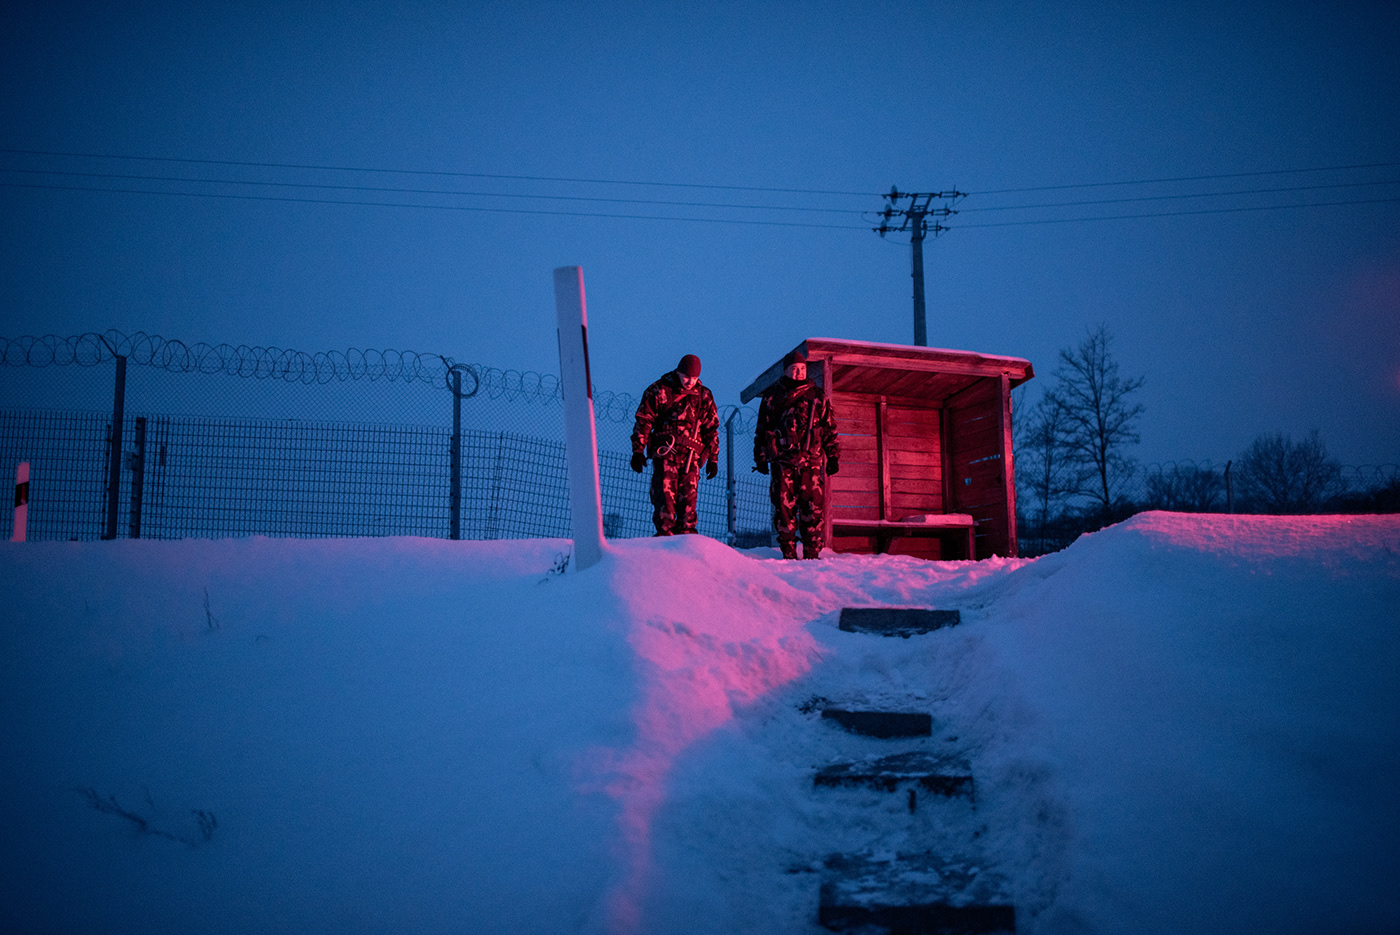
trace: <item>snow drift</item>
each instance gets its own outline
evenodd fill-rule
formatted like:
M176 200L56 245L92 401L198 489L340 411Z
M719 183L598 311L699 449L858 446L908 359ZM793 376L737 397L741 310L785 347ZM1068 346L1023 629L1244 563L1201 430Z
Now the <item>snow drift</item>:
M1042 559L931 563L906 558L844 556L783 563L772 550L736 551L702 537L623 542L595 569L562 572L567 541L291 540L0 544L4 720L0 724L0 929L21 932L814 932L823 860L834 853L954 850L1003 882L1023 932L1380 932L1400 927L1393 880L1400 856L1397 600L1400 596L1400 520L1387 517L1264 518L1147 513ZM914 812L879 792L814 790L817 768L887 750L819 719L823 702L928 711L935 727L924 746L965 756L977 778L976 803L934 802ZM925 606L961 609L961 626L902 641L837 629L841 606Z

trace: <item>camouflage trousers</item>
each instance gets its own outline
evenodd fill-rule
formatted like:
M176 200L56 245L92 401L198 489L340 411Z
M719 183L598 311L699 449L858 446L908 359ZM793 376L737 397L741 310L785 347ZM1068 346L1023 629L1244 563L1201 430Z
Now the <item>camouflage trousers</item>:
M697 532L697 508L698 482L700 466L698 459L690 458L688 469L686 460L658 458L653 460L653 471L650 488L650 497L653 508L653 521L657 535L668 535L692 533Z
M796 542L800 533L805 558L816 558L824 544L825 491L823 464L789 464L773 463L770 469L770 497L773 507L773 527L785 556L794 556Z

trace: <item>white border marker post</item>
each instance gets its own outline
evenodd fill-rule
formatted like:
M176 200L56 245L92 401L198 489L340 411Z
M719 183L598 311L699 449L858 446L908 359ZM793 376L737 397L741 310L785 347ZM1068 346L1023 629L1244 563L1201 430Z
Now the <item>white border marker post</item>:
M15 492L15 504L12 541L17 542L22 542L26 540L27 526L27 507L29 495L30 466L28 462L21 462L18 466L17 470Z
M586 304L581 266L555 268L554 279L569 484L576 569L585 569L598 562L606 549L603 529L595 418L588 356Z

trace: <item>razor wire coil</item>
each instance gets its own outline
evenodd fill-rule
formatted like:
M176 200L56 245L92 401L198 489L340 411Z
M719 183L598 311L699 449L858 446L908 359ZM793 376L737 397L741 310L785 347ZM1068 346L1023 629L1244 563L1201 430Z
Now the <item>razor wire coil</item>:
M137 364L180 373L224 374L257 379L278 379L293 383L318 384L356 380L419 382L446 388L447 374L456 364L450 357L408 351L354 349L313 353L275 347L197 343L192 344L143 332L131 334L111 330L62 337L53 335L0 338L0 361L9 366L95 366L121 356ZM464 368L476 378L476 369L468 365Z
M462 399L480 395L485 399L513 402L562 403L562 387L556 375L456 362L452 356L411 351L350 349L312 353L285 348L226 344L190 343L143 332L129 334L113 329L68 336L47 335L0 339L0 363L13 367L97 366L120 356L138 364L177 373L221 374L310 385L363 380L425 384L450 389L450 373L463 373ZM595 419L620 424L634 419L637 396L594 388ZM735 431L752 432L757 418L752 407L725 406L721 409L721 422L737 411Z

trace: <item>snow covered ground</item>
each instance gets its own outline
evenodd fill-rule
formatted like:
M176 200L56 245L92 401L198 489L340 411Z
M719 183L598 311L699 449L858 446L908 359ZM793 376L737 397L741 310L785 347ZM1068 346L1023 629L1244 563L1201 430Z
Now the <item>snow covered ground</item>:
M6 932L817 932L817 892L830 854L936 852L974 865L1015 903L1022 933L1389 932L1400 930L1400 519L1389 517L1266 518L1147 513L1040 559L934 563L896 557L833 556L821 562L780 562L773 550L735 551L704 537L624 541L595 569L557 573L568 541L290 540L1 544L0 929ZM934 735L897 746L954 754L971 763L977 800L924 800L912 814L903 798L871 790L814 789L818 767L890 753L892 742L849 734L819 716L822 702L932 713ZM903 640L838 630L839 608L887 604L961 609L962 625Z

